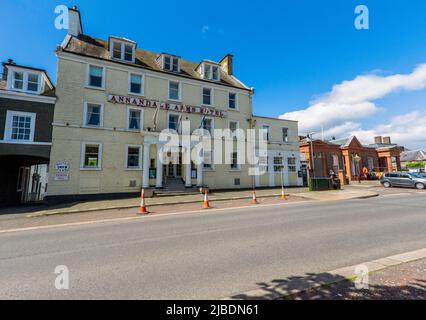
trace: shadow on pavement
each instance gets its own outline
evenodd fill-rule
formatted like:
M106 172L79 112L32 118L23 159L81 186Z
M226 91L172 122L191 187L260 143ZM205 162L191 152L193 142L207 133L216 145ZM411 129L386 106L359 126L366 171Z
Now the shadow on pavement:
M341 276L335 275L328 273L314 274L310 273L302 277L291 277L279 280L274 280L270 283L258 283L258 288L254 291L247 293L232 296L231 299L242 300L422 300L426 299L426 280L414 280L413 282L403 286L395 286L370 284L368 289L364 289L360 290L356 288L354 283ZM307 290L301 293L295 293L295 290L302 290ZM315 286L315 289L308 289Z

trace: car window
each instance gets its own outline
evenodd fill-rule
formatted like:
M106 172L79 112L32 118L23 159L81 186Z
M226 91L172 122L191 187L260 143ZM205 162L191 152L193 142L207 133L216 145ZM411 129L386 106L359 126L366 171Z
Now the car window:
M410 177L410 175L406 174L401 174L400 177L405 179L409 179Z

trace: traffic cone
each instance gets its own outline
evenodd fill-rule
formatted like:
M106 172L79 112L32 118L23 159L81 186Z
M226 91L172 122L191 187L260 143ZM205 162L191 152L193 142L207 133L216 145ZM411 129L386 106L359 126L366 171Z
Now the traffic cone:
M208 192L206 189L205 193L203 207L203 209L209 209L210 207L208 197Z
M285 193L284 188L282 189L281 198L282 200L286 200L286 196Z
M257 192L253 191L252 204L258 204L256 193Z
M140 210L140 214L144 215L149 213L148 212L146 207L145 198L145 191L146 190L142 189L141 196Z

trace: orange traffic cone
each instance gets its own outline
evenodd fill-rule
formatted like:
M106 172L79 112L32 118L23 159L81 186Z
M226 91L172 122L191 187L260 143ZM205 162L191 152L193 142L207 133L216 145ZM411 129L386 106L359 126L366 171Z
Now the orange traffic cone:
M258 204L256 193L257 192L253 191L252 204Z
M146 190L142 189L141 196L140 210L140 214L144 215L149 213L148 212L146 207L145 198L145 191Z
M208 192L206 189L205 194L203 206L203 209L209 209L210 207L208 197Z
M286 200L286 196L285 193L284 188L282 189L281 198L282 200Z

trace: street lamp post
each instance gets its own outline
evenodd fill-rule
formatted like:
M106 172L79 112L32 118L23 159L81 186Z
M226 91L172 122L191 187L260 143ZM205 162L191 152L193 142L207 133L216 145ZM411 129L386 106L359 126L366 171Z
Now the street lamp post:
M310 132L312 133L308 133L307 136L309 138L311 147L311 152L310 156L311 160L311 165L312 163L311 169L313 174L313 178L317 177L316 176L315 169L314 151L313 136L316 133L314 132Z

